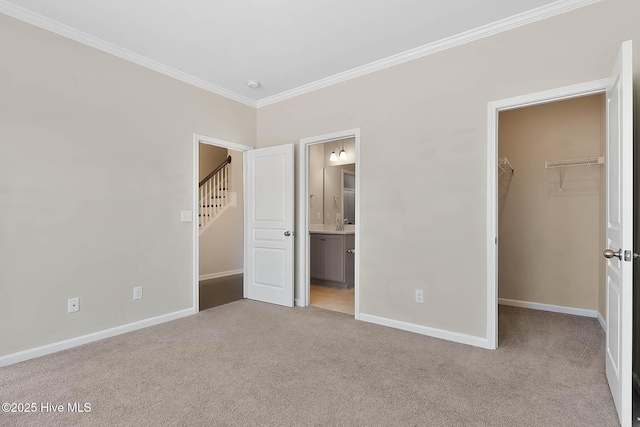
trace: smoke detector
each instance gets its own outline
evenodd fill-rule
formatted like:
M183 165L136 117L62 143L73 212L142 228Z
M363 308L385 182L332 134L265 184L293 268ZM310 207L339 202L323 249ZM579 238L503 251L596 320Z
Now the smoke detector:
M253 88L251 89L256 89L260 87L261 85L258 81L254 80L249 80L247 83L248 87Z

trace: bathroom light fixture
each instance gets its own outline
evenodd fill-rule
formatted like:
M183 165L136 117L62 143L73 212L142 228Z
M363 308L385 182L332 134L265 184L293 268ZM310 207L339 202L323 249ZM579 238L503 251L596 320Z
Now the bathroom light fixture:
M332 161L337 161L338 158L335 152L335 149L331 154L329 160Z
M347 158L347 154L345 150L343 149L339 152L339 156L340 160L346 160Z

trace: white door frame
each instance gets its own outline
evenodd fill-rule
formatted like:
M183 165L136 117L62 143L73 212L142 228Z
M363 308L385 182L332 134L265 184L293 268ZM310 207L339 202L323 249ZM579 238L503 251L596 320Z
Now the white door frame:
M498 178L497 174L498 164L498 116L500 112L531 106L575 98L606 92L610 79L601 79L580 84L568 86L491 102L488 103L488 123L487 168L487 333L487 346L491 349L497 349L498 345L498 256L497 250L498 228Z
M299 147L299 181L298 220L298 267L298 297L294 302L299 306L308 306L310 302L310 264L309 260L310 250L309 223L309 180L308 176L309 154L309 146L350 138L355 138L355 161L356 165L355 178L356 197L355 204L355 246L354 267L355 319L359 321L360 315L360 206L360 128L355 128L342 131L316 136L301 139Z
M198 225L199 199L199 143L202 143L243 152L255 149L253 147L202 135L193 134L193 188L192 213L193 259L193 313L199 313L199 229ZM246 165L244 162L244 154L243 156L243 196L247 193L244 191L245 183ZM243 272L245 267L243 258ZM242 214L244 215L244 209Z

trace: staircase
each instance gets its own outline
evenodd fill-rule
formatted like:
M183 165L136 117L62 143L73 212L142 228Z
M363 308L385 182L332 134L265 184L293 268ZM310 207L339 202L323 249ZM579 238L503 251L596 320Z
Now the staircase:
M229 191L230 187L230 166L232 158L228 155L227 159L199 183L199 225L200 235L211 224L215 221L224 210L235 201L232 196L234 195Z

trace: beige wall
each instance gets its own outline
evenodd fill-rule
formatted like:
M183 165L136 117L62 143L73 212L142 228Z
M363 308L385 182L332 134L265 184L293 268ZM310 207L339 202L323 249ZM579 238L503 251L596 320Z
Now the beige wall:
M323 184L324 155L325 149L324 144L315 144L310 146L309 147L309 192L310 196L309 205L309 220L310 224L323 224L324 201ZM315 195L314 196L312 200L311 195Z
M238 151L225 149L224 152L232 157L230 191L235 193L235 206L229 206L199 237L199 276L243 269L244 216L243 175L243 153Z
M0 14L0 239L0 355L7 354L192 307L193 249L192 223L180 223L180 210L192 210L194 132L252 146L256 136L256 110L191 86L97 50ZM80 313L67 314L67 298L80 297ZM132 302L132 287L144 286L144 300Z
M503 112L499 115L499 157L507 157L516 170L515 174L502 175L499 182L499 298L594 310L598 310L601 284L600 269L605 260L600 254L604 219L601 215L601 183L604 178L604 166L565 168L562 190L559 181L559 169L545 169L545 161L604 156L602 120L605 116L605 100L602 94Z
M637 37L637 2L632 0L606 0L564 14L501 33L259 109L257 117L258 147L298 142L302 138L359 127L361 131L360 175L361 179L361 293L361 312L369 314L486 338L487 174L487 102L608 77L622 41ZM425 304L414 303L414 289L424 289Z
M637 1L606 0L596 4L451 49L256 110L2 15L0 19L0 242L0 328L7 332L0 341L1 355L192 307L192 225L179 222L179 210L192 208L193 132L249 145L269 146L297 141L301 138L357 127L361 128L361 310L365 313L485 337L486 260L486 105L489 101L607 77L622 40L634 38L636 54L640 44ZM79 295L81 312L67 315L66 299ZM145 286L144 301L131 302L132 286ZM425 289L425 304L413 303L413 289Z
M224 148L202 143L199 143L199 181L201 181L225 161L228 156L228 150ZM242 155L238 158L242 159Z

